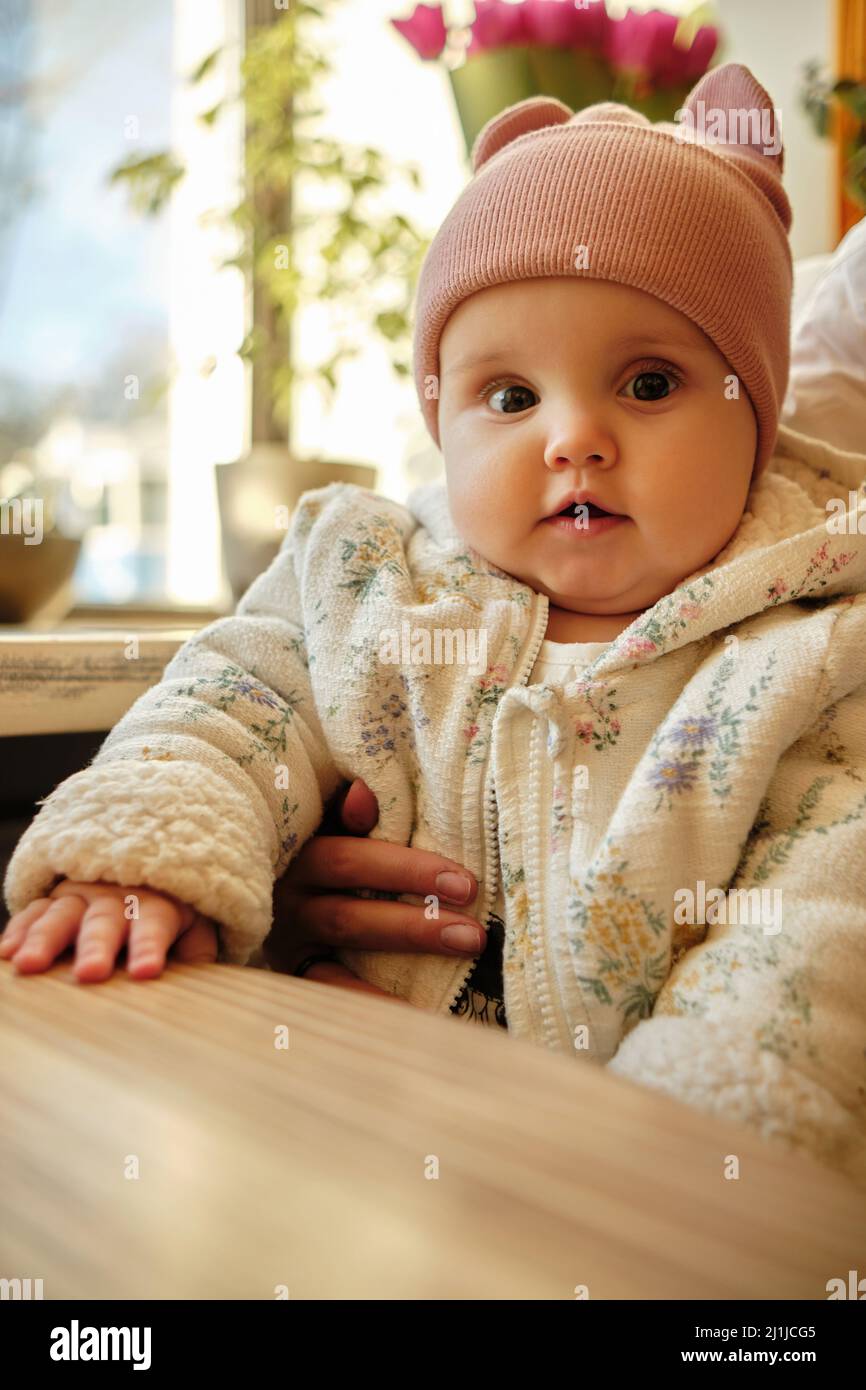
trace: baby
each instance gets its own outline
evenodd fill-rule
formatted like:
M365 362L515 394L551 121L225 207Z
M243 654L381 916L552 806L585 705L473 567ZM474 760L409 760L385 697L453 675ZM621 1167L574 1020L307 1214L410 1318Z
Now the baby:
M128 937L132 973L158 975L170 947L206 918L218 924L221 959L253 964L271 925L272 885L321 824L324 803L342 780L362 775L379 800L375 838L443 853L475 873L489 946L477 960L343 949L336 957L362 979L415 1006L490 1024L743 1123L866 1184L866 897L860 883L866 840L866 550L858 535L858 496L866 460L778 426L787 381L792 270L780 146L762 142L770 99L746 68L729 63L702 78L684 109L720 113L727 140L698 138L694 124L658 124L610 102L575 113L549 97L520 102L487 124L473 148L474 175L433 241L422 270L416 306L415 377L424 418L445 459L446 483L417 488L405 506L344 483L303 494L281 552L229 617L196 634L110 734L91 766L57 786L15 849L4 888L12 916L0 952L41 968L90 930L103 975ZM841 497L846 526L830 530L827 509Z

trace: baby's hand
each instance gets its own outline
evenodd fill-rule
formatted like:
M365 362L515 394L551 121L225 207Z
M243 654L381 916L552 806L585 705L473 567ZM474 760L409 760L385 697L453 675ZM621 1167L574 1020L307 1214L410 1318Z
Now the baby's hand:
M12 959L15 969L23 974L43 971L77 939L74 972L80 982L102 981L112 974L116 958L128 939L127 972L135 979L149 979L162 974L168 950L177 942L174 958L186 963L215 961L217 956L217 926L190 906L148 887L128 887L103 882L83 883L63 879L47 897L37 899L11 917L0 940L0 959Z

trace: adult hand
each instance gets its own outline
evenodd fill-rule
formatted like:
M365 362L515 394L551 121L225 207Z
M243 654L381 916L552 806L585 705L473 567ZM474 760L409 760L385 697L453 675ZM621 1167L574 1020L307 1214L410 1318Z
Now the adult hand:
M479 922L458 903L473 901L479 889L475 877L458 863L432 852L365 838L378 820L378 804L375 795L361 779L355 779L344 796L341 789L330 803L318 832L305 845L274 888L274 925L262 951L272 969L292 972L305 957L334 947L417 953L437 953L469 959L483 953L487 934ZM393 997L355 975L338 962L310 966L304 978ZM439 918L427 919L424 906L347 896L345 891L359 888L439 898Z

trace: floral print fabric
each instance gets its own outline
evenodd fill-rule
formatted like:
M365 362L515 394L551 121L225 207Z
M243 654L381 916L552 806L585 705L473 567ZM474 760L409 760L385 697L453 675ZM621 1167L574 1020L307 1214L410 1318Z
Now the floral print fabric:
M507 1028L507 1014L504 999L503 967L505 896L500 877L495 909L486 923L488 938L486 946L450 1011L464 1021ZM561 643L545 640L534 663L529 680L530 685L563 685L569 680L577 679L581 671L603 651L607 649L608 643ZM553 797L559 809L562 804L563 788L557 786ZM556 828L552 838L552 848L556 837Z

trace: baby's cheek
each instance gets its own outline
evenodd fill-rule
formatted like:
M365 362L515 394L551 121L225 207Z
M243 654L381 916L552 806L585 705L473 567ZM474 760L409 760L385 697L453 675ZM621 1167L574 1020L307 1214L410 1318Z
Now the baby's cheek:
M678 579L704 564L714 552L713 525L708 519L707 509L696 500L672 497L666 506L657 499L643 508L638 506L634 512L636 533L632 538L642 549L650 566L663 576Z
M449 491L450 511L458 531L469 543L473 543L473 537L479 539L492 529L490 495L477 484L468 486L464 483Z
M468 509L462 491L449 485L448 493L449 509L452 518L459 533L464 537L466 528L471 526L471 509Z

